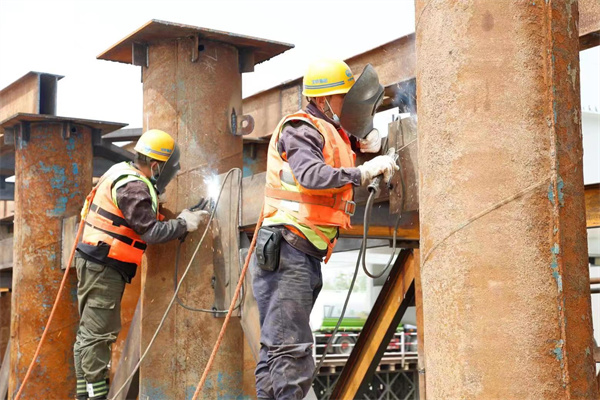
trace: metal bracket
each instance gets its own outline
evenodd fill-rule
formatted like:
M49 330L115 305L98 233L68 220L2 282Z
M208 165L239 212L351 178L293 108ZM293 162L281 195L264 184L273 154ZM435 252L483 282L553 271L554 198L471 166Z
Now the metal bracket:
M200 46L199 37L200 36L196 35L191 37L193 42L192 47L191 61L192 63L196 63L199 59Z
M79 133L78 129L76 125L72 124L72 122L64 122L62 125L62 138L66 140L67 139L68 139L73 135L75 135Z
M231 131L234 136L244 136L250 134L254 129L255 123L253 117L250 115L242 115L238 116L235 111L235 109L232 109L231 118Z
M149 63L148 56L148 45L140 43L135 43L135 41L132 45L132 64L137 66L148 67Z
M239 50L238 54L239 60L239 72L241 73L250 72L254 72L255 61L254 52L252 49L248 49L244 48Z
M27 145L30 140L30 122L26 121L21 121L20 123L14 126L14 142L16 147L21 148Z

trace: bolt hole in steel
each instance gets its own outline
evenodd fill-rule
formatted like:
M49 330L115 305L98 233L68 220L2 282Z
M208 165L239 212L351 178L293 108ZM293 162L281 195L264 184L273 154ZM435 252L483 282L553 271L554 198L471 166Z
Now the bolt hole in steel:
M72 127L71 126L70 131L72 134L76 134L77 132L77 127Z
M199 52L204 51L205 47L205 46L201 44L199 45L198 46L198 50Z

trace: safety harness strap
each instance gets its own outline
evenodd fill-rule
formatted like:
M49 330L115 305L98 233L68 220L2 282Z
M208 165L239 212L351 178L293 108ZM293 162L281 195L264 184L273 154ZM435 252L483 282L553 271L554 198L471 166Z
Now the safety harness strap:
M115 227L124 227L132 229L129 225L125 219L106 210L102 208L95 204L92 204L90 208L91 211L94 212L111 221Z
M108 230L102 229L97 226L95 226L90 223L86 221L86 225L92 228L102 232L128 245L140 250L144 250L147 248L147 244L132 239L126 236L115 233Z

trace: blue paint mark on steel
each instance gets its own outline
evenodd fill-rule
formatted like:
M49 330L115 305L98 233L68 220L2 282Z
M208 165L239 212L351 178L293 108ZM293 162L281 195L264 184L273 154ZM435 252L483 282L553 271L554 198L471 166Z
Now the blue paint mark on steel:
M67 139L67 143L66 148L68 151L73 151L75 148L75 139L72 137L71 137Z
M555 204L554 199L554 195L553 186L551 182L548 188L548 197L550 201L553 205Z
M56 197L55 207L46 211L47 216L62 216L66 211L68 200L73 198L80 193L76 188L78 188L79 183L73 180L68 179L64 168L55 165L49 166L40 161L39 164L41 171L52 175L49 180L51 187L56 190L59 191L60 195ZM76 163L72 164L74 174L78 174L78 167ZM71 188L75 188L75 190L71 192Z
M563 349L562 351L563 343L564 343L562 339L558 341L554 350L553 351L557 360L560 361L564 360L563 359Z
M557 195L560 207L564 206L564 194L563 190L564 186L564 182L560 176L558 176L557 181ZM554 206L555 202L554 187L552 183L551 183L548 188L548 198ZM555 233L559 230L556 228L554 228L555 232L553 233Z
M155 387L149 384L147 384L151 382L147 381L146 380L147 385L144 385L140 398L146 398L154 400L170 400L166 395L164 392L163 388L159 387Z
M559 246L556 242L552 247L551 250L552 256L551 261L551 265L552 275L556 281L557 283L558 292L561 293L563 289L562 277L559 273L558 266L558 262L557 255L559 254L560 250Z
M560 176L558 178L557 185L558 199L560 206L564 206L564 195L563 190L564 186L564 182Z

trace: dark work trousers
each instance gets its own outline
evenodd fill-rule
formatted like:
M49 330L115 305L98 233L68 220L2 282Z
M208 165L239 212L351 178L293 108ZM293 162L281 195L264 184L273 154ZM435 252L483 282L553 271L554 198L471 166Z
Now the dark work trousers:
M260 358L255 371L257 395L259 399L303 399L310 389L312 375L315 367L312 353L313 337L309 322L310 314L322 286L321 261L317 258L306 254L294 248L282 239L281 244L279 268L273 272L261 270L257 265L255 256L252 257L253 289L260 315L261 339Z
M122 276L116 269L89 261L76 255L75 260L78 279L78 296L80 320L74 347L75 371L78 379L94 385L96 392L108 391L104 380L108 377L108 368L111 358L111 346L116 340L121 328L121 300L126 283Z

